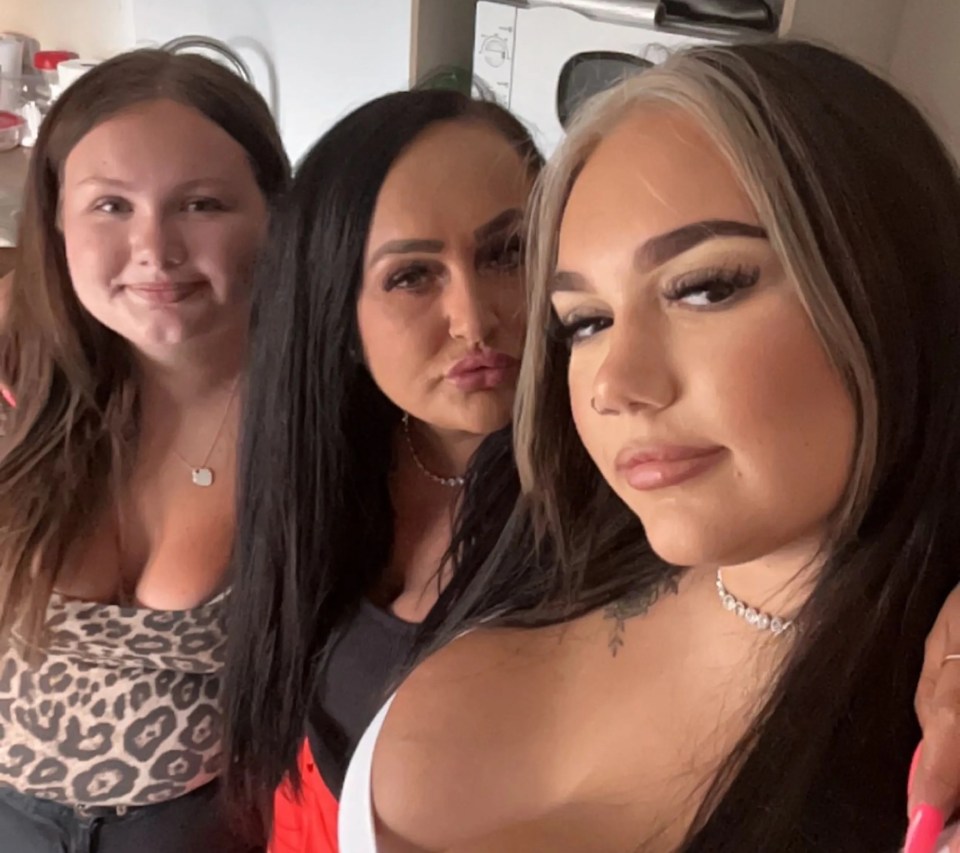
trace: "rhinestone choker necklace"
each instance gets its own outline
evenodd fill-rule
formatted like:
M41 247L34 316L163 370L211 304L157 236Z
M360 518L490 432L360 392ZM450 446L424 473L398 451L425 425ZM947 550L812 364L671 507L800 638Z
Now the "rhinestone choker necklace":
M722 579L722 571L718 567L716 578L716 586L719 598L724 608L732 612L752 626L761 631L769 631L775 635L780 635L793 626L793 621L758 610L739 599L727 590Z

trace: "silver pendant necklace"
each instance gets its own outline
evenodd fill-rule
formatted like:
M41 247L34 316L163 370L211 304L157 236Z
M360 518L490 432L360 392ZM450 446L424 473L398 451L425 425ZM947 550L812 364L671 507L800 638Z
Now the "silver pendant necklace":
M207 464L217 444L224 427L226 420L239 386L239 376L235 382L219 425L212 442L200 466L194 466L187 460L173 447L173 453L191 470L191 480L194 485L204 488L210 487L215 479L214 470Z
M793 626L793 621L758 610L739 599L727 590L722 579L722 571L718 567L716 578L716 587L721 603L726 610L732 612L752 626L761 631L769 631L775 635L780 635Z
M443 477L432 472L426 467L418 455L415 449L412 441L409 423L409 414L405 412L402 418L402 427L406 442L412 458L421 473L434 482L444 486L454 488L463 486L465 482L464 476Z

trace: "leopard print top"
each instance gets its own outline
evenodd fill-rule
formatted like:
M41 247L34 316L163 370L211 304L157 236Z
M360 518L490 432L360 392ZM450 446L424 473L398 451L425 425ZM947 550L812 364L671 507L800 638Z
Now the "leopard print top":
M23 656L24 645L16 639L0 652L0 783L25 794L74 806L140 806L173 799L209 782L218 775L222 746L219 698L225 639L223 616L226 593L192 610L163 611L71 600L54 593L47 612L48 638L40 664L31 667Z

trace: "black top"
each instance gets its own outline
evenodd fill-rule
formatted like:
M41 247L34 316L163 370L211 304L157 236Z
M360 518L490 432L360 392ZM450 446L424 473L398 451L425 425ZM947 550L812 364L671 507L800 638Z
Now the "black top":
M335 797L339 798L347 765L359 740L385 701L412 649L419 625L405 621L364 599L354 618L341 635L331 653L328 665L314 696L313 704L339 725L345 741L334 750L318 733L324 726L317 715L308 723L307 734L314 759L326 786Z

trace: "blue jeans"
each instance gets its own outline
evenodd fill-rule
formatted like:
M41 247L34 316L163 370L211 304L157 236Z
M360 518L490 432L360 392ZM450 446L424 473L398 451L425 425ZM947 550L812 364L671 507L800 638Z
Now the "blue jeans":
M125 810L107 807L92 807L79 809L21 794L10 788L0 787L0 853L251 853L262 848L239 841L229 830L223 807L218 796L216 783L211 783L189 794L163 803Z

